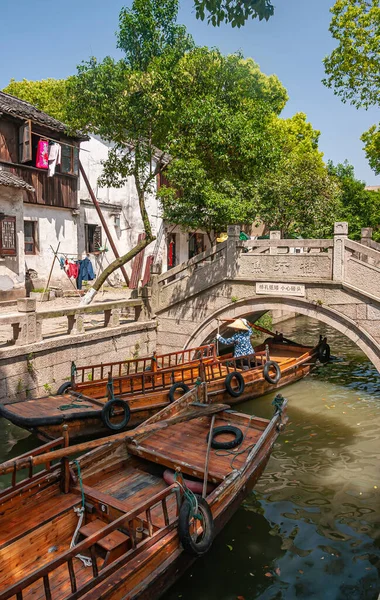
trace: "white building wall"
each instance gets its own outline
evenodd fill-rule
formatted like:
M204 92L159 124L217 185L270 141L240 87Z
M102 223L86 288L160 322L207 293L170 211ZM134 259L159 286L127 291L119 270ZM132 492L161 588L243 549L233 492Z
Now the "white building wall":
M16 217L16 244L17 250L15 256L0 256L0 300L5 299L7 295L19 291L21 296L24 295L25 287L24 241L23 218L23 194L22 189L5 186L0 186L0 212L8 216Z
M36 221L37 225L37 253L34 255L25 255L25 266L26 270L30 269L36 272L37 276L34 281L35 287L39 287L44 286L48 278L54 256L52 249L57 250L58 243L60 243L59 250L60 256L66 254L74 259L78 259L78 238L77 225L78 217L74 216L70 210L30 204L24 204L24 220ZM55 261L52 274L51 285L58 285L68 289L72 287L64 271L60 269L57 261Z
M143 232L143 225L140 213L136 188L133 177L129 178L126 184L120 188L106 188L98 186L98 179L102 173L102 162L107 158L110 145L96 137L92 136L89 141L82 143L80 156L82 164L101 208L112 237L120 256L127 252L137 244L139 234ZM85 251L84 224L101 225L100 219L95 208L90 200L90 196L82 177L80 181L79 199L81 206L81 228L79 247L80 252ZM154 191L146 197L146 207L149 215L153 233L156 237L160 229L162 222L159 204L156 195L156 182L154 182ZM99 255L90 257L98 274L101 265L105 266L114 260L114 255L102 227L102 246L107 246L108 251ZM163 236L161 246L159 250L159 259L166 258L166 251L165 236ZM122 275L119 269L111 278L111 283L122 282ZM145 258L154 252L155 241L145 249ZM120 216L120 226L115 225L115 215ZM126 267L127 273L131 275L131 263L127 263ZM145 264L141 273L144 274Z

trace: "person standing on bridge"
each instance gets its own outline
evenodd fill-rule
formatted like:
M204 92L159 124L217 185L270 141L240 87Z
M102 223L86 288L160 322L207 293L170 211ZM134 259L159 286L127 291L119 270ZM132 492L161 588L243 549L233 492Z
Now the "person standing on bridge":
M218 334L216 335L218 342L225 344L234 344L234 358L252 355L255 354L251 341L252 329L245 318L236 320L228 326L236 331L231 337L225 338Z

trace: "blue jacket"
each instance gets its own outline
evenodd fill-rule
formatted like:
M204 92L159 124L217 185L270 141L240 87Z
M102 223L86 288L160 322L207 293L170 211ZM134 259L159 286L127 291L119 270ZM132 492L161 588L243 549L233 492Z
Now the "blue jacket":
M252 334L252 329L250 328L246 331L239 331L229 338L224 338L220 336L219 341L225 344L235 344L234 353L234 357L247 356L255 353L251 343L250 338Z
M87 257L79 262L79 272L77 280L77 289L82 289L82 281L87 281L95 279L95 274L90 259Z

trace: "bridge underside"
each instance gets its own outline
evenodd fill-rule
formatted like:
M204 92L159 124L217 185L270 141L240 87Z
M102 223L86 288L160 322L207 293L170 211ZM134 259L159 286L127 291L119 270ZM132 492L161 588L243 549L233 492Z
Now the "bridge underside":
M336 329L358 345L380 372L380 305L376 303L368 304L368 299L355 292L350 291L337 284L322 288L317 285L306 286L306 298L283 296L256 296L252 282L231 282L223 281L205 292L183 299L179 302L174 301L169 308L158 313L158 342L161 352L200 345L205 341L215 336L222 319L252 316L258 317L268 311L281 309L314 318Z

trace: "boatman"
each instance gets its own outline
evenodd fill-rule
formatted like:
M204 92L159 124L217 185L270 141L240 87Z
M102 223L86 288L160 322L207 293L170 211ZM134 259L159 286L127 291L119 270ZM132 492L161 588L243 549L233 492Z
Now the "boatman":
M227 327L234 329L235 333L229 338L225 338L218 334L216 335L218 342L225 344L234 344L234 358L251 355L255 354L251 341L252 329L245 318L235 320L235 321Z

